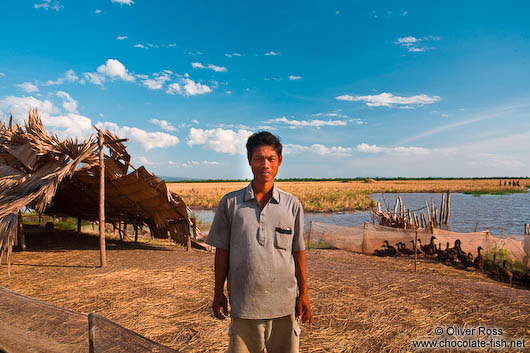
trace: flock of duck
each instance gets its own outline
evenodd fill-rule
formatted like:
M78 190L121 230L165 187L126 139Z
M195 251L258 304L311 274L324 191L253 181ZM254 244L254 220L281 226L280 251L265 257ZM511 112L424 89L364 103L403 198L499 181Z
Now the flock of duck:
M426 257L436 259L448 266L463 266L466 270L470 268L487 273L494 278L500 281L512 284L514 282L524 286L530 287L530 271L522 272L508 269L506 259L502 260L502 265L496 262L496 255L494 252L492 260L485 258L482 254L482 246L477 248L478 255L474 258L470 252L467 253L462 250L460 239L455 240L454 246L451 248L448 241L444 250L441 249L441 243L436 246L434 242L437 238L432 236L429 244L423 246L420 239L417 240L419 245L417 252L418 256L422 254ZM374 250L374 255L382 257L387 256L393 257L396 256L409 256L415 254L415 245L413 240L409 241L412 243L411 248L407 248L405 243L399 242L394 246L389 244L387 240L383 242L382 249Z

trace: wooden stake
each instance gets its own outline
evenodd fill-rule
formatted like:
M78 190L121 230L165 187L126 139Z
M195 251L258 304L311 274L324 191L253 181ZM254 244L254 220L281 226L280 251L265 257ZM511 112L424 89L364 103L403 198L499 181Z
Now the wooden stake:
M194 238L196 238L196 218L191 218L192 224L192 230ZM192 233L188 234L187 243L187 251L191 251L191 234Z
M397 198L396 201L394 209L393 219L396 220L397 220L397 214L399 202L399 198Z
M100 250L100 257L101 267L106 267L107 263L106 255L105 234L105 174L104 153L103 149L104 143L103 133L100 131L98 131L99 160L100 172L100 179L99 202L99 228Z
M417 247L418 233L416 230L415 234L414 249L414 272L418 271L417 270Z
M137 242L138 240L138 229L137 220L135 220L134 223L135 236L135 240L133 241Z
M445 216L445 206L446 202L445 201L446 195L444 192L442 195L442 198L440 206L439 223L440 225L444 224Z
M429 225L431 221L432 220L430 212L430 208L428 204L428 202L426 199L425 201L427 213L427 218L429 221Z
M81 227L82 221L80 217L77 217L77 233L81 233Z
M446 211L445 220L445 224L449 224L448 223L450 216L450 204L451 194L450 190L447 191L446 206Z
M312 228L313 221L310 221L310 226L308 240L308 250L310 249L311 245Z
M527 235L530 235L530 224L525 224L525 233L523 234Z
M20 210L19 209L18 216L18 225L17 234L18 242L18 246L21 251L23 251L26 249L25 236L24 230L22 222L22 215Z

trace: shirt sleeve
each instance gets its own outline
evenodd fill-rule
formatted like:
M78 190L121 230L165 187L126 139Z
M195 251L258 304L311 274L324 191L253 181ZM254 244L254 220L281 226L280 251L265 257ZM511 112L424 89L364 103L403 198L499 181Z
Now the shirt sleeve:
M215 213L214 217L206 242L207 244L220 249L229 250L230 246L231 225L229 220L228 213L227 198L223 197L218 206Z
M300 202L298 200L298 209L295 215L294 234L293 238L292 253L297 252L305 250L304 229L304 213L303 208Z

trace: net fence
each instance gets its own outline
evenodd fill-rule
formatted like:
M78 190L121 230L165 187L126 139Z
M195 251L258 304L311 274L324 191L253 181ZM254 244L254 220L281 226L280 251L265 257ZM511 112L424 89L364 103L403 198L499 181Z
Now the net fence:
M450 247L454 246L455 240L460 239L462 248L466 253L471 252L473 256L477 256L477 247L482 247L484 254L502 254L504 258L509 258L513 261L519 261L528 266L530 255L530 235L516 236L522 239L494 237L487 231L469 233L453 232L435 228L431 229L410 230L376 225L367 222L358 226L350 227L312 221L307 239L310 247L331 247L366 254L373 254L375 250L382 248L382 244L386 240L392 245L402 242L406 244L409 249L413 249L413 244L416 234L422 245L430 242L433 235L437 238L434 240L435 246L445 249L448 242Z
M50 352L67 353L89 352L93 353L106 352L178 352L167 347L163 346L122 327L115 323L97 314L84 314L69 310L18 294L0 286L0 351L12 353L46 353Z

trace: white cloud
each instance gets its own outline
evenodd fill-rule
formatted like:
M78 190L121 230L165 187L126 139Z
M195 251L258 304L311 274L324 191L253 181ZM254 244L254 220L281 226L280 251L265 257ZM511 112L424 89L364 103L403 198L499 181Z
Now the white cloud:
M272 119L265 121L265 123L283 123L288 125L293 128L302 127L315 127L319 128L323 126L346 126L347 122L343 120L327 120L329 121L321 120L309 120L311 121L303 120L290 120L285 117L278 118Z
M176 43L171 43L167 45L169 46L167 47L176 47Z
M224 164L216 161L212 161L204 160L203 161L189 160L189 161L182 163L171 161L168 162L170 168L178 167L189 168L198 166L202 165L209 166L215 166L222 165Z
M34 4L34 8L37 9L41 8L47 11L51 9L52 10L58 11L64 7L59 1L45 0L42 1L44 2L40 3L36 3Z
M339 109L337 110L324 113L315 113L310 115L313 117L319 117L323 116L330 117L344 118L348 118L349 116L345 114L343 114L341 109Z
M105 77L102 75L97 74L99 73L91 73L87 72L83 74L85 79L89 82L96 85L102 86L102 85L105 81Z
M169 85L166 91L167 94L175 95L176 94L181 94L182 96L182 87L177 83L173 83Z
M29 110L36 108L41 116L48 116L52 114L59 114L59 109L49 100L42 101L31 96L25 97L6 96L0 100L0 111L3 118L8 118L12 114L16 122L23 123L28 117Z
M324 145L320 144L315 144L308 146L299 145L295 144L285 144L284 147L284 153L288 155L301 154L316 154L321 156L338 157L347 157L351 155L353 148L349 147L335 146L328 147Z
M110 122L106 122L102 123L97 123L96 126L101 129L107 129L115 133L120 138L129 138L131 142L134 142L140 144L144 150L148 151L154 148L162 148L171 147L179 143L179 139L175 136L161 132L149 132L135 127L121 126L121 127L114 123Z
M287 78L289 78L289 80L301 80L302 78L301 76L291 75Z
M366 102L366 105L373 107L381 106L390 107L397 105L405 106L410 105L417 105L422 106L426 104L432 104L437 102L442 99L438 96L429 96L425 94L422 94L409 97L394 96L392 93L382 93L378 95L357 96L345 95L335 97L337 100L350 101L362 101Z
M153 162L149 160L144 156L139 156L133 159L142 165L145 166L151 166L157 165L161 164L157 162Z
M135 76L129 73L123 64L119 61L115 59L107 59L106 63L101 65L97 68L96 72L92 73L88 72L84 73L84 78L88 81L92 83L101 86L105 82L107 77L113 80L119 79L130 82L135 81Z
M412 36L408 36L402 37L397 38L394 42L395 44L407 49L410 52L423 52L427 50L434 49L433 47L424 46L423 43L428 43L440 40L440 37L436 36L428 36L419 38ZM405 11L403 15L404 16L408 13Z
M5 77L5 74L1 72L0 73L0 78Z
M199 123L199 121L195 119L194 118L191 122L198 125Z
M116 39L119 40L124 40L128 39L128 36L117 36Z
M238 53L226 53L225 56L229 58L232 58L234 56L239 57L243 56L242 54Z
M281 54L278 52L270 51L264 54L266 56L276 56Z
M148 49L147 47L142 44L135 44L134 47L137 48Z
M129 6L133 4L134 4L134 0L111 0L112 3L119 3L121 5L129 5Z
M402 12L402 16L407 16L408 12L408 10L407 12L406 10Z
M77 101L70 96L67 92L61 91L57 91L57 96L63 100L63 107L67 112L72 113L76 113L77 111Z
M119 78L125 81L134 81L135 79L133 75L129 74L127 70L123 64L119 61L115 59L108 59L105 64L100 65L97 69L98 73L105 75L113 79Z
M202 69L208 69L212 70L216 72L226 72L228 71L226 67L222 66L218 66L211 64L209 64L206 66L199 62L194 62L191 64L193 68Z
M26 92L29 93L34 92L38 92L39 90L37 86L29 82L23 82L25 83L17 84L16 86L22 89Z
M93 12L96 14L99 14L103 12L101 11L103 10L97 9Z
M189 95L190 96L204 94L212 92L212 91L208 86L192 80L188 78L184 79L184 87L185 95Z
M164 72L154 74L155 78L145 78L142 82L144 85L150 89L154 90L161 89L165 83L171 79L170 76L172 73L171 71L167 70L169 72L163 71Z
M154 118L150 120L150 122L166 131L176 131L177 129L168 122L165 120L159 120Z
M43 85L47 86L56 85L60 85L66 82L72 83L77 81L80 79L79 78L74 71L74 70L69 69L71 70L66 71L63 77L58 78L56 81L49 80Z
M399 146L395 147L386 147L374 145L370 145L365 143L361 143L356 146L356 150L360 152L369 153L384 153L405 154L426 155L431 153L432 150L420 147L403 147Z
M202 145L205 149L212 150L216 152L232 154L246 154L246 149L245 145L248 138L252 133L252 132L243 129L239 129L237 132L229 129L223 129L219 128L207 130L191 128L187 140L187 145L191 147L194 145Z

